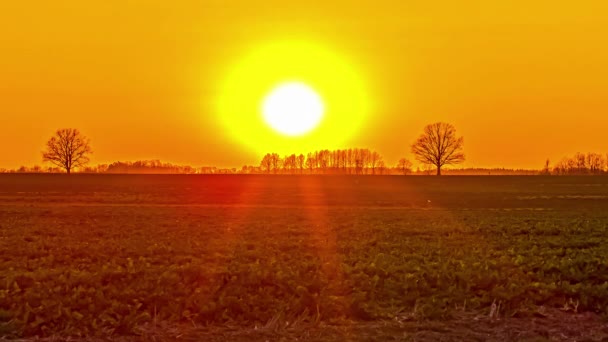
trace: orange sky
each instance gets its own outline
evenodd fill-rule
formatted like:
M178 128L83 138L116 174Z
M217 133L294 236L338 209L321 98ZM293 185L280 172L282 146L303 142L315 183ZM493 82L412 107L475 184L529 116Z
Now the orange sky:
M239 143L221 128L214 105L219 95L219 85L240 58L262 44L277 40L300 39L318 43L346 58L365 81L371 105L366 127L343 145L347 147L367 147L378 150L392 166L403 154L413 160L408 149L425 124L440 120L452 123L465 138L466 166L540 168L547 157L555 160L578 151L608 152L608 23L608 1L356 1L334 0L330 1L144 0L26 0L0 2L0 167L10 168L41 163L41 150L56 128L77 127L92 140L94 164L119 160L158 159L178 163L235 167L259 163L260 153Z

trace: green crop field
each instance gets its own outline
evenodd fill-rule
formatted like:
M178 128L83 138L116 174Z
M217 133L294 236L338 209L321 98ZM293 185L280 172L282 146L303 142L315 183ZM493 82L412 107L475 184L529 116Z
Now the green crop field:
M271 338L324 340L361 339L463 340L511 340L543 338L549 340L608 339L608 177L531 177L266 176L0 175L0 338L107 337L140 340L174 340L200 337L206 340Z

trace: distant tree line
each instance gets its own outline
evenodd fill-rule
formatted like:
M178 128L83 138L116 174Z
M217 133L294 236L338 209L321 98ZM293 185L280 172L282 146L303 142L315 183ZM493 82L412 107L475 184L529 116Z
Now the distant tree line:
M159 160L142 160L144 161L124 162L119 161L109 164L101 164L94 166L85 166L78 168L77 173L85 173L89 174L93 173L128 174L228 174L237 173L237 168L225 169L214 167L195 167L187 165L179 165L163 162ZM65 169L60 167L44 167L36 165L32 167L22 166L16 169L0 169L0 173L66 173Z
M122 174L127 173L135 173L144 174L148 173L159 174L193 174L197 172L196 168L189 166L176 165L169 163L164 163L159 160L143 160L145 161L125 162L115 162L111 164L98 166L97 172L104 173L118 173Z
M268 153L264 155L260 163L260 169L263 173L270 174L369 174L385 174L387 170L386 165L382 157L378 152L363 148L351 148L352 149L321 150L300 155L293 154L282 157L276 153Z
M233 168L220 168L211 166L207 167L197 167L180 165L177 165L169 170L147 169L135 169L127 168L121 172L116 169L111 173L142 174L268 174L258 165L244 165L241 169ZM518 169L496 168L451 168L441 171L445 175L538 175L541 171L538 169ZM398 162L395 167L386 167L383 171L383 173L377 172L376 175L434 175L437 171L429 165L421 165L421 167L401 169ZM56 167L45 167L36 165L31 167L23 166L13 169L0 168L0 173L65 173L64 169ZM99 164L101 165L82 167L72 173L87 174L103 174L108 173L108 168L110 164ZM115 164L127 165L139 163L137 162L116 162ZM303 174L309 174L308 169L305 169Z
M551 170L549 160L546 161L545 166L542 173L546 174L563 175L593 175L608 174L608 155L605 156L598 153L582 153L578 152L573 156L564 158L554 165Z

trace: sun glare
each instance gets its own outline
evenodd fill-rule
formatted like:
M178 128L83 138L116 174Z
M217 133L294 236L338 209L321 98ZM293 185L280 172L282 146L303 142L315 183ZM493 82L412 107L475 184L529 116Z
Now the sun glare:
M278 85L264 100L262 106L262 112L266 123L279 132L289 136L300 136L314 129L322 119L324 111L324 106L321 97L310 87L305 84L298 82L292 82Z
M238 62L231 66L224 80L218 97L217 108L218 118L223 126L224 132L234 140L259 153L275 152L280 153L293 153L321 148L328 149L342 147L358 132L364 121L369 109L368 98L361 75L348 60L319 45L300 41L283 41L260 46L249 53L240 57Z

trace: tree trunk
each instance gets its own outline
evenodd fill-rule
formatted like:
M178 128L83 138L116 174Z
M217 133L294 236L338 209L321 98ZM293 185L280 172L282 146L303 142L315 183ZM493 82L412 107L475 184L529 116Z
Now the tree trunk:
M441 176L441 167L439 166L437 166L437 171L436 175L439 176Z
M72 173L71 172L70 168L66 168L67 175L68 174Z

